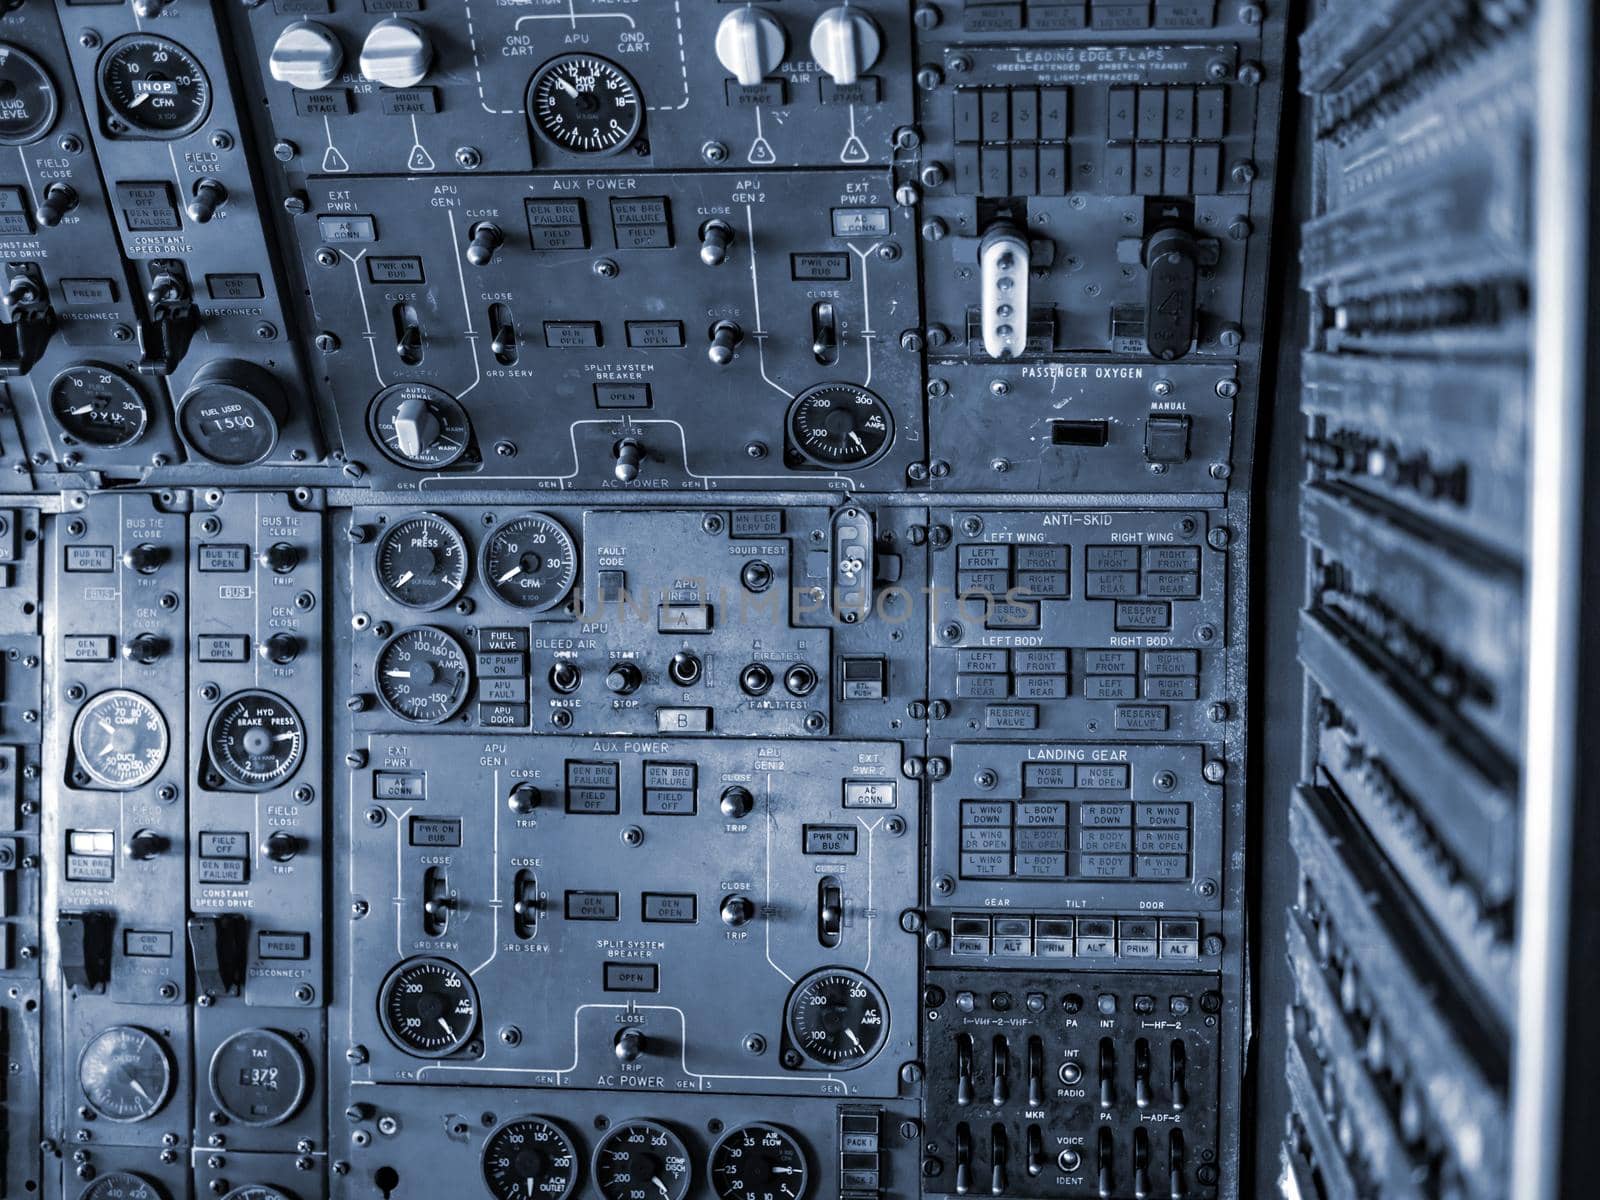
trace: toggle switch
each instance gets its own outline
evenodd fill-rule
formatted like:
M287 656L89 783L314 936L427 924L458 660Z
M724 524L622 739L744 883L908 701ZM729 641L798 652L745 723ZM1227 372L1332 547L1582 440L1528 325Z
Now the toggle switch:
M1100 1040L1098 1064L1098 1101L1100 1109L1109 1110L1115 1106L1114 1074L1115 1070L1115 1051L1113 1042L1109 1037Z
M734 238L734 231L731 225L720 219L708 220L701 228L700 233L701 244L700 259L707 267L717 267L724 263Z
M1003 1196L1008 1189L1008 1178L1007 1174L1009 1147L1005 1126L996 1122L991 1128L990 1141L990 1193L995 1196Z
M734 785L726 788L721 795L719 807L724 817L731 819L742 819L750 813L754 806L754 795L747 789L741 786Z
M1045 1168L1046 1160L1044 1150L1042 1129L1036 1124L1029 1124L1026 1133L1026 1172L1031 1177L1036 1177L1042 1174Z
M277 632L258 645L258 652L265 661L278 665L286 665L295 659L302 648L302 642L300 638L285 632Z
M412 305L401 303L394 307L394 323L396 339L396 352L401 361L410 366L414 366L422 362L424 345L423 332L418 313ZM420 404L419 400L409 402Z
M1114 1146L1113 1135L1109 1129L1101 1126L1097 1140L1097 1194L1104 1200L1109 1200L1115 1193Z
M1171 1107L1175 1110L1181 1111L1188 1106L1186 1071L1186 1048L1183 1039L1173 1040L1170 1050L1170 1062L1169 1083L1171 1095Z
M628 661L620 661L612 665L605 678L605 684L608 690L615 694L626 696L636 691L642 683L642 674L636 664Z
M724 923L733 928L739 928L749 923L755 917L755 906L748 897L741 895L728 895L722 902L719 908L720 916Z
M144 631L128 641L123 647L123 657L130 662L142 665L151 665L164 655L168 647L166 639Z
M825 876L819 881L818 894L818 940L823 947L831 949L837 947L841 941L844 906L841 883L835 876Z
M1178 1197L1185 1195L1185 1140L1181 1130L1172 1130L1169 1135L1168 1162L1169 1183L1168 1188L1169 1196Z
M831 366L839 360L839 336L836 310L832 301L817 301L811 308L812 354L820 365Z
M974 1099L973 1076L973 1039L968 1033L962 1033L957 1036L956 1063L957 1074L956 1087L956 1103L960 1106L970 1106Z
M166 547L147 543L143 543L130 548L124 553L122 561L127 568L146 575L155 573L169 558L170 552Z
M136 861L148 861L162 854L169 847L169 840L159 832L145 828L137 831L131 836L125 848L128 857Z
M212 219L216 212L227 200L228 194L223 184L213 179L202 179L195 184L192 196L186 206L186 213L192 221L202 224L208 223Z
M614 1040L614 1053L619 1062L629 1063L636 1061L647 1052L647 1039L641 1031L635 1028L626 1028L618 1032Z
M957 1126L955 1190L958 1195L965 1195L971 1192L971 1158L972 1154L970 1129L964 1122Z
M455 906L449 892L447 875L442 867L429 867L424 875L423 924L425 937L436 938L444 936L448 926L449 911Z
M38 224L47 227L56 227L67 213L77 207L79 200L78 194L70 185L60 182L54 182L49 185L35 211L35 218Z
M644 446L637 438L629 437L618 441L613 449L615 460L613 471L614 477L621 482L631 482L638 477L645 454Z
M495 253L504 243L504 236L499 227L489 222L479 222L469 229L469 242L466 252L466 259L472 266L483 267L491 261Z
M1030 1108L1041 1108L1044 1103L1044 1052L1042 1038L1033 1035L1028 1041L1027 1062L1027 1103Z
M267 858L278 863L287 863L297 856L304 847L304 842L299 836L285 831L277 831L267 838L263 850Z
M727 13L720 22L715 37L715 52L720 63L742 86L757 87L782 61L786 47L786 36L782 25L770 14L750 3Z
M274 542L259 553L257 557L258 564L276 574L287 574L293 571L301 560L301 552L297 546L288 542Z
M1020 356L1026 348L1029 302L1030 247L1025 233L1009 222L1002 222L989 229L979 243L981 329L985 352L993 359L1006 359Z
M541 905L536 878L529 869L518 870L514 878L512 911L514 932L519 939L527 940L535 936Z
M992 1106L998 1108L1005 1105L1009 1098L1009 1084L1010 1056L1008 1039L1003 1035L995 1035L992 1041L991 1058L991 1077L992 1081L991 1098Z
M1133 1143L1133 1187L1136 1200L1144 1200L1152 1194L1149 1167L1150 1148L1148 1131L1143 1125L1135 1127Z
M525 815L534 811L539 806L542 796L537 786L527 781L522 781L513 786L507 797L508 807L514 812Z
M1151 1072L1150 1049L1147 1039L1141 1038L1135 1042L1133 1065L1135 1106L1141 1109L1148 1109L1151 1104L1150 1070Z
M712 364L719 366L726 366L732 361L736 349L743 340L743 332L737 324L726 320L718 322L711 330L708 357Z
M511 310L508 306L502 303L494 303L489 308L490 348L497 361L504 365L514 365L518 358L518 336Z
M826 10L818 16L812 28L810 46L812 58L839 85L852 85L876 64L882 51L882 35L878 26L868 14L848 4L841 4Z

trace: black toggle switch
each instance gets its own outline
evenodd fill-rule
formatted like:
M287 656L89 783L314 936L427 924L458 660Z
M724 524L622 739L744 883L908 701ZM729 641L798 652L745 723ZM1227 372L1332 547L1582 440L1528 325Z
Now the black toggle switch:
M490 348L497 361L504 365L514 365L518 358L518 337L511 311L506 304L496 303L489 308L489 322L491 334Z
M524 869L518 871L514 878L512 911L515 935L520 939L527 940L535 935L542 904L539 896L536 878L530 870Z
M957 1071L956 1088L956 1103L960 1106L970 1106L974 1099L973 1074L973 1039L968 1033L961 1033L957 1037L956 1067Z
M971 1157L972 1153L970 1128L964 1123L957 1125L957 1136L955 1190L958 1195L965 1195L971 1192Z
M186 205L186 212L190 219L196 223L205 224L212 220L217 210L227 201L228 195L225 187L218 181L211 179L202 179L196 183L192 197Z
M150 861L166 851L170 843L167 837L154 830L143 828L135 832L130 838L126 846L127 856L136 861Z
M1029 1124L1026 1133L1026 1172L1031 1177L1036 1177L1042 1174L1045 1168L1045 1159L1042 1129L1036 1124Z
M750 899L742 895L728 895L722 902L719 908L721 918L729 927L738 928L749 923L755 917L755 906Z
M525 815L534 811L540 803L541 794L537 786L527 781L522 781L513 786L508 796L508 805L514 812Z
M645 448L637 438L623 438L614 446L615 464L613 470L615 478L621 482L630 482L638 477L645 454Z
M303 839L296 835L280 830L267 837L264 849L267 858L278 863L287 863L297 856L304 847Z
M498 227L488 222L480 222L472 227L469 232L470 241L466 251L467 262L477 267L483 267L491 261L495 253L504 243L504 235Z
M258 652L265 661L278 665L286 665L296 658L302 648L302 642L299 637L285 632L277 632L258 645Z
M228 914L216 916L192 916L187 923L188 940L197 989L206 996L235 995L241 990L246 962L246 921L240 916Z
M838 321L834 304L829 301L819 301L813 304L811 312L812 342L812 353L819 364L826 366L834 365L839 357Z
M558 660L551 669L549 676L551 689L560 694L567 695L576 691L581 684L582 672L578 665L568 660Z
M1115 1193L1114 1148L1113 1135L1108 1128L1100 1127L1097 1140L1097 1194L1104 1200L1109 1200Z
M708 357L713 365L726 366L732 361L736 349L743 339L743 332L737 324L729 321L719 321L711 330Z
M1165 227L1156 230L1145 241L1142 258L1147 271L1146 346L1152 356L1165 361L1176 360L1188 353L1195 335L1199 250L1193 237L1181 228Z
M1133 1067L1134 1079L1134 1094L1136 1106L1141 1109L1149 1108L1151 1104L1151 1087L1150 1083L1151 1059L1149 1044L1146 1039L1140 1038L1135 1043Z
M991 1128L990 1145L991 1178L990 1183L990 1193L995 1196L1003 1196L1008 1189L1007 1169L1009 1148L1005 1126L996 1122Z
M454 907L454 901L450 894L447 874L443 868L435 866L427 869L424 875L423 894L423 926L425 936L432 938L443 937L447 930L450 910Z
M627 1028L619 1031L614 1040L614 1055L622 1063L634 1062L646 1053L648 1045L645 1035L639 1030L634 1028Z
M1172 1130L1169 1135L1168 1165L1169 1181L1168 1187L1169 1195L1176 1200L1184 1195L1185 1157L1185 1145L1184 1136L1181 1130Z
M170 551L165 547L148 543L144 543L129 548L123 555L122 561L127 568L146 575L155 573L170 558Z
M122 651L123 657L130 662L142 665L149 665L160 659L169 647L166 639L147 632L143 632L135 636L125 643Z
M268 546L258 557L259 564L276 574L286 574L292 572L302 559L299 547L287 542L277 542Z
M750 813L754 806L754 795L747 789L741 786L734 785L726 788L720 798L720 810L724 816L730 819L742 819Z
M619 695L630 695L642 684L642 675L638 667L632 662L622 661L614 664L609 670L605 678L605 683L608 690Z
M1041 1108L1044 1103L1044 1055L1042 1038L1037 1036L1029 1037L1027 1057L1027 1103L1030 1108Z
M64 986L72 990L102 992L109 980L112 949L113 914L100 911L60 912L57 918L58 960Z
M1115 1106L1114 1076L1115 1072L1115 1049L1111 1039L1105 1038L1100 1040L1098 1067L1098 1101L1101 1109L1108 1110Z
M1009 1085L1010 1055L1008 1041L1004 1035L995 1035L992 1042L992 1079L991 1100L992 1106L998 1108L1005 1105L1009 1098Z
M1170 1048L1170 1077L1171 1107L1175 1110L1181 1111L1186 1108L1188 1102L1186 1080L1186 1048L1183 1039L1175 1039Z
M56 227L66 214L76 208L79 202L78 194L70 185L60 182L56 182L49 185L35 211L35 218L38 224L47 227Z
M1149 1167L1150 1148L1148 1130L1143 1126L1137 1126L1134 1131L1133 1152L1133 1183L1135 1200L1144 1200L1152 1194Z
M700 230L701 245L700 252L701 261L708 267L716 267L723 264L734 239L734 229L726 222L719 219L711 219Z
M818 894L818 943L829 950L838 946L842 937L842 926L844 907L841 882L835 877L826 875L819 883Z
M403 363L409 366L420 365L424 354L424 338L419 316L413 305L402 303L394 307L394 320L396 339L396 353Z

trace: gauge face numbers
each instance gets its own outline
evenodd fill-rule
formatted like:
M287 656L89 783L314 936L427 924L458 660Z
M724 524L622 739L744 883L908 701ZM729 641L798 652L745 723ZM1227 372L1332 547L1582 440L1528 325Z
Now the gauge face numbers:
M196 453L210 462L225 466L238 467L253 465L269 456L277 444L280 433L278 418L267 401L247 388L216 379L199 383L184 396L178 414L180 428L186 440Z
M150 416L148 404L137 386L123 374L110 368L89 364L68 367L51 382L48 399L51 413L64 432L79 443L96 448L120 448L136 443L146 432ZM0 98L0 120L4 113L4 101Z
M379 585L392 600L405 607L418 610L433 610L448 604L458 596L466 583L468 554L465 539L448 520L434 513L419 513L402 519L389 526L378 541L374 558L374 567Z
M140 1176L127 1172L120 1171L101 1176L78 1194L78 1200L167 1200L167 1194L156 1185Z
M54 85L42 64L26 51L10 44L0 43L0 144L21 145L36 141L50 131L58 111L58 96Z
M578 572L577 552L573 539L557 521L543 513L526 513L507 520L484 542L481 552L480 574L497 596L512 606L532 612L545 611L560 603L572 588Z
M436 387L419 383L401 383L388 387L374 398L368 416L368 432L372 440L389 458L403 466L419 470L441 469L456 462L466 451L471 435L470 423L465 410L453 396Z
M820 970L801 980L790 995L786 1016L787 1031L793 1046L814 1063L832 1068L849 1069L865 1064L880 1048L888 1028L889 1016L887 1002L878 987L863 974L840 967Z
M145 34L132 34L114 41L104 53L98 68L98 92L109 113L112 132L135 132L149 137L176 138L193 130L205 120L211 103L211 83L199 61L186 49L167 38Z
M451 634L435 626L415 626L394 634L379 650L375 664L375 685L381 702L396 717L415 724L437 724L456 714L467 698L470 676L466 651Z
M486 1184L497 1200L566 1200L575 1190L579 1170L578 1157L571 1141L563 1130L551 1120L536 1115L511 1119L494 1130L484 1142L483 1171Z
M382 984L379 995L379 1017L387 1036L401 1049L417 1057L438 1058L453 1054L467 1044L476 1028L478 999L475 987L466 973L447 960L429 957L408 959L393 969Z
M569 154L609 155L632 143L641 128L643 107L638 86L622 68L607 60L593 55L577 54L558 57L541 67L530 82L526 104L538 133Z
M299 1110L308 1090L307 1068L300 1051L291 1039L271 1029L255 1028L235 1033L220 1044L211 1059L208 1081L217 1106L234 1122L254 1127L266 1127L281 1124Z
M729 1131L714 1147L710 1161L710 1177L717 1195L724 1200L802 1200L807 1191L808 1171L804 1152L796 1140L785 1131L765 1123L751 1123Z
M593 1161L594 1186L606 1200L683 1200L688 1191L691 1179L689 1155L682 1141L668 1129L654 1122L637 1120L616 1125L603 1137L596 1149Z
M113 1026L97 1034L84 1049L78 1062L78 1081L87 1103L101 1118L120 1123L133 1123L148 1119L160 1111L170 1097L173 1086L173 1065L168 1051L156 1035L134 1026Z
M115 790L130 790L142 786L155 777L165 762L169 746L168 726L161 712L151 701L132 691L118 689L101 693L88 701L80 711L73 727L73 747L77 767L95 784Z
M886 452L893 438L894 428L892 414L883 400L865 388L843 383L827 383L810 388L796 397L789 411L787 422L788 438L794 450L810 465L827 469L863 466L875 461Z
M210 764L224 780L235 788L251 791L264 791L286 781L296 772L304 756L306 742L304 726L297 712L283 698L266 691L241 692L224 700L214 713L207 728L206 743Z

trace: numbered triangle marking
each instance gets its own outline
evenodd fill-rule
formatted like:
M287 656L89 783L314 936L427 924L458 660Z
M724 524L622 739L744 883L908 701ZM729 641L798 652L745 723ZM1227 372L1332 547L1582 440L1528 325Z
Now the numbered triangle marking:
M841 152L840 161L847 163L862 163L867 162L869 158L868 151L858 136L852 134L847 140Z
M412 148L408 162L408 169L414 171L432 171L436 169L434 161L423 146L417 144Z
M755 165L770 165L776 162L776 156L770 145L764 136L758 136L753 143L747 156L748 162Z
M347 160L335 146L329 145L322 161L322 169L326 172L346 172L350 169Z

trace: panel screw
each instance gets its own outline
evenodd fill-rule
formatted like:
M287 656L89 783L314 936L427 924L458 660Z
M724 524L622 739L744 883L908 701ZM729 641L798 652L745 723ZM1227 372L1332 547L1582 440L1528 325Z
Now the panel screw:
M728 146L719 141L708 141L702 145L701 151L702 157L708 164L720 164L728 159L730 152Z
M277 141L272 148L274 157L280 162L290 162L298 153L298 148L294 142L285 139Z
M475 169L482 164L482 152L477 148L469 145L457 148L454 153L454 158L457 164L464 169L470 170Z
M941 895L949 895L953 893L956 885L954 879L947 875L939 875L933 882L934 891Z

